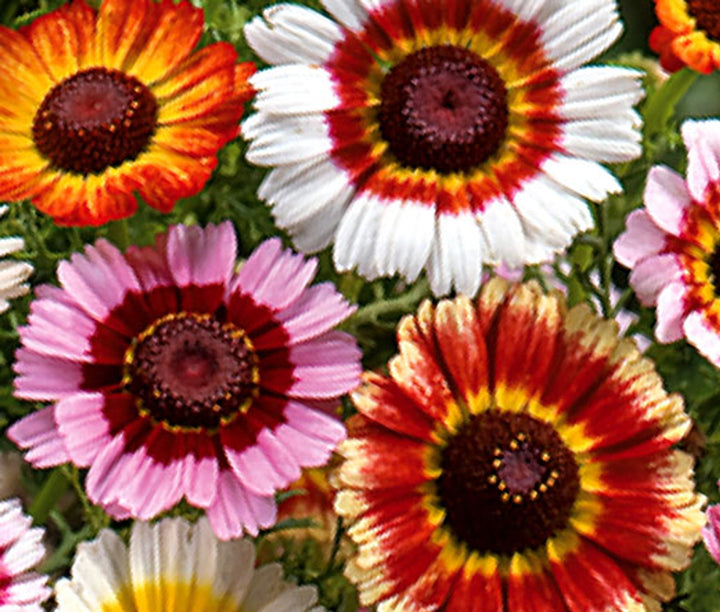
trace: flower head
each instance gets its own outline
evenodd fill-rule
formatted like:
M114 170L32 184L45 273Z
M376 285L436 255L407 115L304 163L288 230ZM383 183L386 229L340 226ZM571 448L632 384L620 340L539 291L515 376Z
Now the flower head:
M708 74L720 68L720 4L715 0L655 0L655 10L660 23L653 31L650 38L650 46L660 57L662 65L666 70L675 71L686 65L694 70Z
M323 465L345 433L344 425L331 414L341 396L359 384L359 352L352 336L331 329L353 311L329 282L309 287L318 263L283 250L278 238L264 241L236 274L236 238L230 222L216 226L174 226L151 247L129 249L124 255L103 239L58 266L61 287L40 286L26 326L20 329L22 344L16 355L16 396L27 399L56 401L54 405L32 414L10 427L9 437L29 451L25 458L38 468L68 461L90 469L85 483L90 499L117 515L150 519L185 497L190 504L205 509L218 536L225 538L271 525L275 519L274 492L300 477L301 467Z
M243 122L243 135L251 141L246 157L253 163L274 167L260 187L259 196L271 204L277 224L289 232L300 250L314 252L334 242L334 263L339 270L357 269L367 279L399 273L412 282L425 268L435 295L452 290L474 295L480 285L483 263L517 265L544 261L567 246L576 234L593 226L586 199L599 202L622 187L600 163L633 159L640 153L639 116L631 107L642 97L638 71L615 67L580 67L614 42L621 30L614 0L539 1L511 0L378 0L326 0L323 4L334 20L290 3L274 6L245 26L247 42L272 67L254 74L250 82L259 91L253 103L258 112Z
M720 121L686 121L682 127L682 133L688 152L687 180L665 166L653 166L648 176L644 197L644 207L630 214L627 219L627 228L614 245L615 258L622 264L632 269L630 283L643 306L657 306L655 336L659 342L666 343L685 338L713 363L720 367L720 203Z
M157 524L134 523L128 548L114 531L103 530L95 541L81 544L71 569L71 579L60 579L56 586L57 612L100 612L111 610L126 612L175 612L181 609L232 612L256 612L281 610L285 612L308 612L318 599L313 586L296 586L283 579L281 565L269 564L255 569L255 549L250 540L218 541L205 518L193 525L182 519L162 519ZM321 608L312 608L312 612L321 612Z
M464 296L434 306L425 301L417 315L404 318L398 330L399 354L388 363L389 376L369 373L352 398L360 414L349 423L349 437L338 450L346 458L338 473L337 511L350 521L349 533L358 545L358 554L346 572L358 585L363 606L379 602L385 612L404 610L463 612L470 610L646 610L672 597L674 582L670 573L686 567L704 520L701 508L705 498L694 493L691 456L672 448L691 427L680 397L666 394L650 360L641 356L630 339L618 339L616 323L599 319L586 304L567 310L561 294L544 295L536 284L510 286L496 277L485 286L475 304Z
M41 612L41 604L50 596L50 590L46 585L47 577L28 571L39 563L45 554L45 548L42 542L43 530L39 528L31 528L32 521L30 517L23 515L19 499L0 500L0 610L8 610L8 612Z
M229 43L216 43L194 51L203 31L203 12L184 0L176 4L169 0L104 0L97 14L82 0L75 0L15 31L0 26L0 201L30 198L38 209L52 216L59 224L97 225L133 214L137 207L135 191L152 207L167 213L178 199L198 193L215 167L217 149L236 136L243 103L251 94L246 78L255 70L251 64L236 64L236 50Z

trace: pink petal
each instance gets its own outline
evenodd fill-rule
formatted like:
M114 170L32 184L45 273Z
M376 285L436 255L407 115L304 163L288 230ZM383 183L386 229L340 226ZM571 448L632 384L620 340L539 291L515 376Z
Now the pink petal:
M185 459L185 466L183 476L183 486L184 494L190 504L202 508L208 508L214 500L218 486L219 465L215 450L210 439L204 434L187 434L185 443L188 447L189 451Z
M340 419L296 401L289 400L283 411L283 415L290 426L299 431L329 443L335 446L345 439L346 435L345 425Z
M84 377L81 363L59 358L40 355L25 348L21 348L16 351L13 369L17 376L14 383L16 397L32 400L52 400L67 397L81 390L81 385Z
M706 510L706 515L708 523L701 531L704 542L707 549L716 562L720 563L720 541L719 537L720 523L720 505L711 505Z
M702 311L693 311L688 315L683 324L683 329L686 337L689 343L696 347L699 352L717 367L720 367L720 332L706 316Z
M685 285L681 282L673 282L663 288L659 294L656 312L657 321L655 331L655 336L660 343L670 343L679 340L683 337L683 321L687 312L685 299L686 291Z
M279 488L283 488L289 485L300 477L301 471L300 467L288 449L280 442L269 428L265 428L258 435L257 442L264 454L268 459L277 473L284 477L285 483Z
M222 540L227 540L238 537L245 531L254 536L258 534L259 528L272 526L276 519L276 505L272 496L265 497L256 496L244 488L231 471L223 470L220 474L218 482L218 492L212 506L206 511L215 534Z
M192 285L227 284L232 274L236 259L237 249L235 233L231 222L226 221L217 226L209 225L204 228L197 226L174 225L168 230L167 255L170 270L176 283L181 287Z
M112 310L123 302L129 291L139 291L140 285L131 268L116 248L103 240L99 240L95 246L86 246L85 255L77 253L72 256L70 261L62 261L58 267L57 275L64 289L70 293L84 311L98 321L105 321ZM134 330L117 318L113 318L112 323L117 332L130 337L134 336Z
M275 468L256 441L251 440L242 423L242 419L238 419L229 426L222 429L220 433L225 455L237 478L250 490L261 496L272 495L277 490L289 484L283 476L277 472Z
M649 172L644 195L644 201L646 208L655 224L662 229L676 236L681 236L685 218L685 212L691 202L691 198L684 181L681 176L666 166L655 166Z
M299 465L303 467L315 467L323 465L328 461L337 444L326 440L322 440L293 427L288 424L281 424L274 432L277 438L288 450L293 456Z
M618 262L629 268L633 268L639 261L662 251L666 242L666 235L652 220L646 210L636 210L629 214L626 220L627 230L617 238L613 246L613 253Z
M332 283L327 282L310 287L290 306L276 315L277 319L283 323L283 328L291 337L290 344L297 344L326 332L351 315L355 310L335 288ZM273 348L272 331L252 339L257 348Z
M362 369L360 361L362 355L354 339L351 335L338 331L331 331L319 337L291 347L289 361L294 364L293 373L295 381L287 392L290 396L320 398L336 397L351 391L359 386Z
M699 202L706 202L708 187L720 182L720 121L714 120L707 121L686 121L682 126L681 131L688 153L687 182L691 193L694 199Z
M104 395L99 393L79 393L62 400L55 406L55 418L69 454L74 464L80 467L86 467L90 466L101 450L109 444L112 438L109 432L109 424L102 410L106 400Z
M23 450L29 449L24 458L35 467L42 468L63 464L71 460L55 421L55 406L50 406L25 417L10 427L7 432L8 438L17 444Z
M290 249L281 252L279 240L271 238L260 245L241 269L233 286L233 291L238 290L250 295L256 303L265 305L274 310L283 309L297 299L314 277L317 269L317 259L313 258L307 260L301 255L294 254Z
M662 254L652 256L639 262L631 273L629 281L643 306L652 306L656 304L660 291L667 285L680 277L681 273L681 268L674 254Z
M143 445L136 450L137 460L126 464L125 470L117 475L118 502L129 510L133 516L141 520L148 520L171 508L179 502L183 495L182 479L183 457L178 457L178 451L182 450L182 435L173 435L156 428ZM157 455L163 456L163 462L157 460Z
M130 246L124 255L133 269L144 290L149 292L156 288L172 286L174 281L166 259L166 246L167 238L166 234L160 234L156 240L156 246L142 247Z

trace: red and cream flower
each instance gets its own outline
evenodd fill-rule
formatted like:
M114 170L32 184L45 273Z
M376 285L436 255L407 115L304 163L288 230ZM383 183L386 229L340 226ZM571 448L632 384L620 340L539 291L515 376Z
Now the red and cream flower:
M544 295L536 284L510 286L498 277L486 284L476 303L463 296L435 306L427 302L401 322L398 333L399 354L388 363L389 376L369 372L353 400L360 414L349 422L349 437L338 449L346 459L339 470L336 510L350 521L349 534L359 546L356 558L347 566L348 577L359 585L362 605L377 604L382 612L473 611L595 612L659 610L658 601L671 599L674 587L671 572L685 568L704 522L702 497L694 492L691 456L672 447L691 427L680 396L666 394L651 361L641 356L631 339L618 339L616 323L599 319L586 304L567 310L561 294Z
M274 167L261 185L258 195L272 205L277 225L289 231L300 251L314 252L334 242L334 263L339 270L357 269L367 279L399 273L412 282L425 268L435 295L455 290L473 295L481 283L482 264L504 262L512 266L543 261L568 245L575 234L593 226L586 199L599 202L622 186L599 162L627 161L640 154L639 117L632 107L642 96L638 72L620 67L580 67L611 45L622 30L614 0L539 0L377 0L326 0L322 3L335 20L291 3L274 6L244 27L249 44L272 68L258 72L249 80L258 91L254 104L258 112L243 122L243 135L251 141L246 157L255 164Z
M661 63L666 70L675 71L686 65L695 70L707 74L720 68L720 4L715 0L655 0L655 10L660 23L653 31L650 38L650 47L660 55Z
M185 0L176 4L170 0L104 0L97 14L82 0L74 0L17 31L0 26L0 200L14 201L29 198L38 209L65 225L97 225L133 214L137 207L135 191L152 207L167 213L179 198L195 194L204 186L215 166L217 150L238 134L242 105L252 93L246 79L254 70L253 64L238 64L235 50L229 43L216 43L194 51L203 31L203 12Z
M688 153L687 179L665 166L652 167L648 177L644 197L644 207L631 213L627 219L627 228L614 245L615 258L622 264L632 269L629 281L644 306L656 306L656 339L662 343L674 342L684 337L715 365L720 367L720 120L686 121L681 130Z

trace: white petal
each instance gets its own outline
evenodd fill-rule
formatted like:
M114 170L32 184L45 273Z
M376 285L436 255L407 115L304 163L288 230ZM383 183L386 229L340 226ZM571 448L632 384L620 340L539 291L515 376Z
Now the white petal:
M569 71L594 58L609 47L622 32L622 27L614 0L573 0L552 13L540 26L542 31L541 38L543 48L546 54L554 60L554 68L563 71Z
M263 113L255 113L243 123L243 133L251 142L246 154L247 160L256 165L267 166L293 164L317 158L329 152L333 146L323 117L319 114L281 116Z
M8 237L0 239L0 257L3 257L9 254L22 250L24 247L24 240L19 237Z
M541 168L550 178L567 189L594 202L601 202L610 194L622 193L622 186L612 173L600 164L589 160L568 157L557 152L542 163Z
M260 612L268 603L272 601L285 589L286 585L282 578L282 569L280 565L276 563L272 563L263 566L256 571L251 582L247 593L243 601L242 608L243 612Z
M488 247L488 255L486 261L493 264L504 262L511 267L519 267L525 263L524 244L524 235L521 223L516 211L506 198L500 197L488 203L485 210L477 214L477 218Z
M642 153L641 134L636 128L635 113L622 117L615 117L592 120L584 120L570 121L562 125L563 133L561 144L567 154L596 161L609 162L619 162L628 161L636 158Z
M546 244L549 252L561 250L570 244L575 235L592 227L593 219L586 202L568 192L544 175L540 174L525 183L520 191L512 199L522 221L526 234ZM537 261L531 261L526 257L526 263L540 263Z
M526 21L531 21L537 17L538 17L544 7L548 4L547 0L500 0L500 3L511 12L518 16L519 19Z
M333 258L336 269L341 272L348 271L357 266L358 272L367 279L372 279L378 276L377 272L374 267L374 253L381 216L386 205L370 193L358 193L348 208L340 222L337 232L333 253Z
M625 68L604 66L590 66L577 69L562 77L559 82L563 90L563 101L558 110L561 116L568 119L582 119L614 116L628 110L643 98L644 92L642 85L642 72Z
M429 282L434 295L439 296L447 294L453 284L457 291L472 297L476 294L481 282L483 261L488 249L477 221L472 214L462 213L457 215L442 214L437 217L436 236L427 270Z
M320 112L338 107L341 102L335 92L332 76L322 67L292 64L279 66L259 71L249 79L250 84L258 91L254 101L254 107L262 112L300 115L308 113Z
M346 210L348 199L338 198L328 203L328 205L309 217L302 223L289 229L293 237L293 242L297 249L305 253L313 253L321 250L330 245L335 236L340 222Z
M362 29L363 25L367 18L367 13L356 0L320 0L325 9L341 23L354 32Z
M278 4L264 10L262 17L257 17L245 25L244 32L247 42L264 61L270 64L298 63L322 64L328 59L333 50L335 43L342 39L343 34L341 28L335 23L313 10L293 4Z
M398 272L410 282L414 282L427 261L433 241L435 222L435 210L433 206L417 202L409 202L402 200L396 200L385 204L380 221L375 250L375 268L381 276L391 276Z
M327 158L323 157L319 160L312 160L307 162L276 168L266 176L258 190L258 197L274 205L273 214L279 227L290 230L306 221L311 217L337 200L341 200L345 203L350 199L355 189L348 176Z

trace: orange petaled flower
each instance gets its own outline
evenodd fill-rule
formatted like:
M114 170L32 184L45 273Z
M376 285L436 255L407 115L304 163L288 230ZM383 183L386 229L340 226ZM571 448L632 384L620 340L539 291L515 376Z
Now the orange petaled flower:
M656 13L661 25L654 29L650 38L650 47L660 55L662 65L666 70L675 71L686 65L695 70L707 74L720 68L720 2L716 0L656 0Z
M659 602L671 599L675 587L671 572L686 568L704 520L701 508L705 499L694 492L692 458L673 447L691 427L679 395L667 395L651 361L641 356L631 339L618 339L616 324L599 319L585 304L568 310L561 294L544 295L537 284L511 286L497 278L486 284L476 303L465 297L422 305L417 315L404 318L398 332L399 354L388 363L390 377L370 372L352 398L360 414L350 421L350 438L339 447L346 460L339 469L336 510L350 521L349 533L358 546L358 554L346 569L348 577L359 585L362 605L378 604L381 611L503 612L595 612L660 610Z
M97 14L82 0L74 0L17 31L0 26L0 200L12 201L30 198L36 207L64 225L96 225L131 215L137 209L136 192L152 207L167 213L179 198L195 194L204 186L215 166L217 150L238 134L243 103L253 93L246 80L254 70L253 64L237 64L236 52L229 43L216 43L193 52L203 32L203 12L186 1L105 0Z

